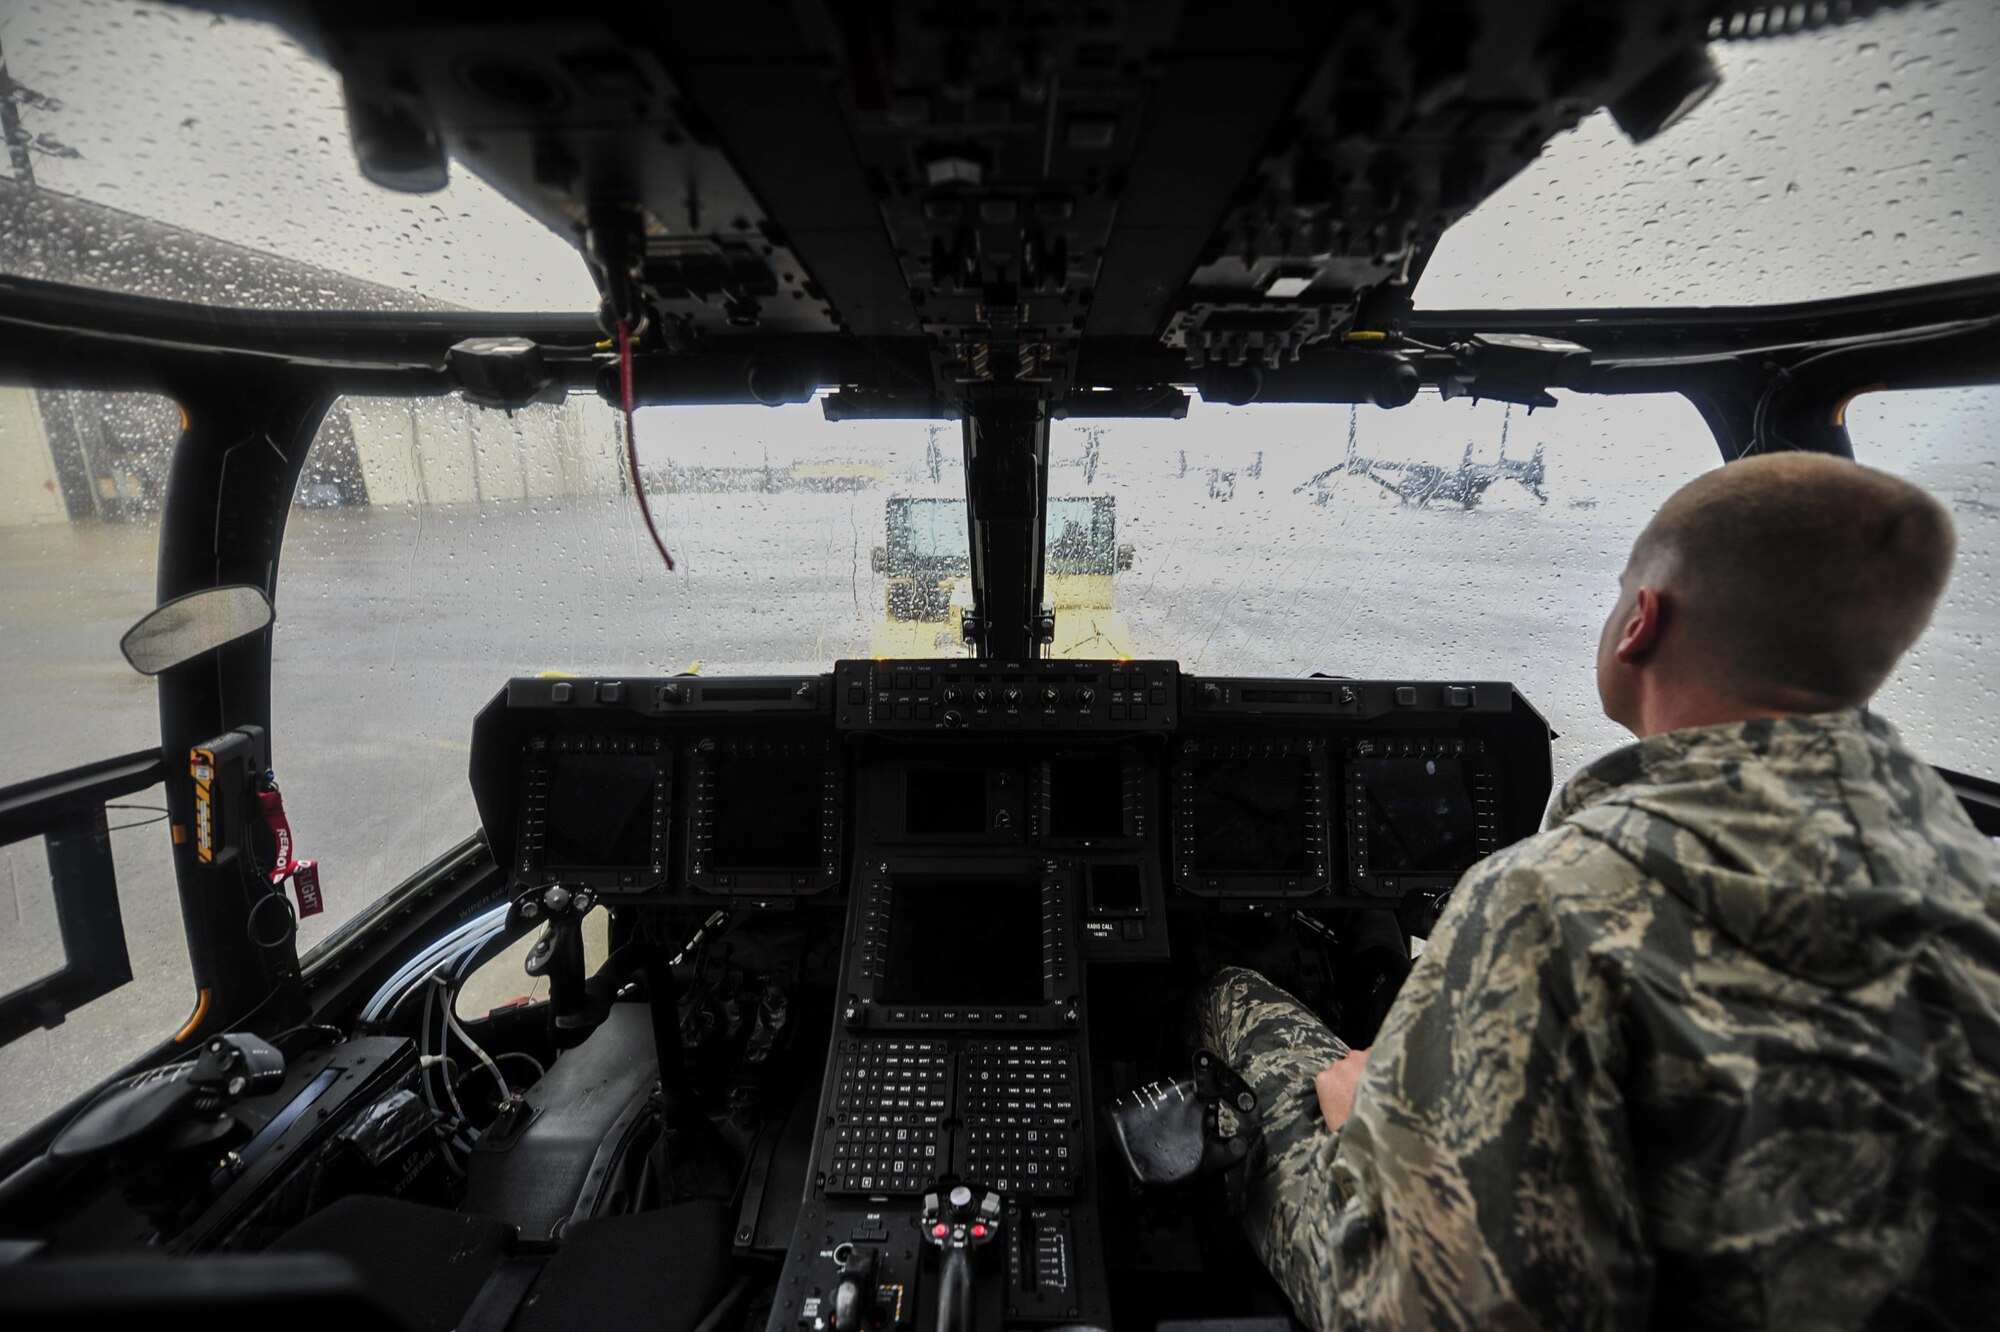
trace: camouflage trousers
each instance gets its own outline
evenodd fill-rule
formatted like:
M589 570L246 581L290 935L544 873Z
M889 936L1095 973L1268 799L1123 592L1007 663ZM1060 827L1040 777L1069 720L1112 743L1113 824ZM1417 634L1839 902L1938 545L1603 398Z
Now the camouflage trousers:
M1316 1310L1326 1307L1332 1260L1323 1242L1337 1200L1330 1170L1339 1138L1324 1125L1314 1084L1315 1076L1329 1064L1348 1055L1348 1048L1307 1007L1257 972L1227 966L1197 996L1193 1015L1194 1039L1216 1052L1255 1092L1263 1134L1263 1148L1246 1166L1244 1223L1251 1242L1302 1318L1314 1323Z

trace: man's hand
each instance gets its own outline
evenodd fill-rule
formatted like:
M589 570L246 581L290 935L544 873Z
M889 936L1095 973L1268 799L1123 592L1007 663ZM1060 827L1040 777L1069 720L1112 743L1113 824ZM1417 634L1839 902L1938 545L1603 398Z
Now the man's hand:
M1330 1064L1315 1077L1315 1088L1322 1114L1329 1129L1339 1133L1351 1115L1357 1091L1370 1051L1363 1048L1351 1050L1347 1056Z

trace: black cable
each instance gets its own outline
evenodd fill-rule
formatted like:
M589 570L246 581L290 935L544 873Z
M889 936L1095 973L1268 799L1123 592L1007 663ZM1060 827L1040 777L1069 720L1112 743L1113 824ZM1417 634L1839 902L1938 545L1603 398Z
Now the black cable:
M310 1032L331 1036L330 1044L336 1044L346 1038L346 1032L337 1026L323 1023L304 1023L283 1030L268 1038L272 1046L280 1046L284 1039L290 1036L305 1032Z
M123 824L109 825L106 832L113 832L146 826L163 821L170 817L168 809L159 806L115 803L108 803L102 807L109 810L139 811L153 813L155 817Z

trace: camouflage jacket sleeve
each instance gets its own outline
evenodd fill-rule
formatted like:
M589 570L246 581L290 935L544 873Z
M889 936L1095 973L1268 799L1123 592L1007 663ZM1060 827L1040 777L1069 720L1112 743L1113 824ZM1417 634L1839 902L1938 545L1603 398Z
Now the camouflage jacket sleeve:
M1615 918L1560 911L1557 884L1637 884L1636 868L1585 835L1558 830L1493 857L1462 881L1377 1040L1354 1111L1334 1157L1334 1182L1342 1200L1327 1238L1333 1274L1315 1317L1321 1328L1594 1328L1642 1326L1651 1302L1651 1272L1619 1085L1616 997L1590 967L1590 934L1621 927Z

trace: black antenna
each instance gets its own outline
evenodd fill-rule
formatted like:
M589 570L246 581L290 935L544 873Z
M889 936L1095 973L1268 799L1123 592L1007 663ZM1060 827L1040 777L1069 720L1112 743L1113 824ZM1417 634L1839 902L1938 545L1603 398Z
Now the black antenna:
M13 173L17 181L31 188L35 186L28 136L21 123L15 84L8 72L5 59L4 50L0 50L0 137L4 137Z

